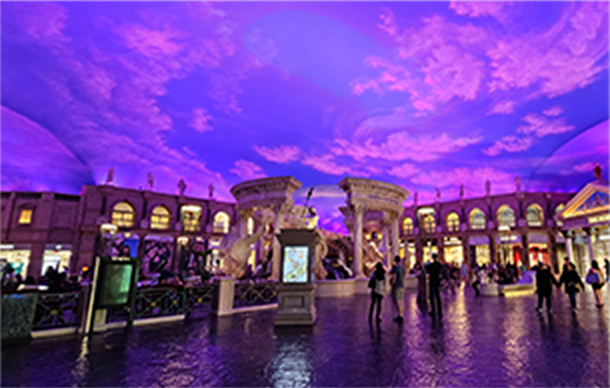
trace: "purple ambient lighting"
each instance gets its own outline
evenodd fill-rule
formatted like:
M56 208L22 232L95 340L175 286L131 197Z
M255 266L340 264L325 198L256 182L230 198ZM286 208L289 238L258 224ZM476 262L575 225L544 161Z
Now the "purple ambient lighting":
M515 175L521 177L524 190L575 191L593 178L592 165L598 162L608 180L608 3L604 2L409 2L403 3L239 2L33 3L3 2L2 6L2 190L47 190L77 194L83 184L102 183L110 166L116 167L115 184L133 188L146 187L148 172L154 176L155 190L176 194L180 178L186 182L188 195L207 197L208 184L213 183L217 199L232 200L229 187L246 179L292 174L308 187L317 186L310 204L319 208L321 224L330 230L345 231L337 206L346 199L336 184L345 176L368 177L394 183L419 194L420 203L435 201L438 186L444 200L457 198L462 183L467 197L483 195L485 180L491 181L493 193L513 192ZM304 202L306 187L295 198Z

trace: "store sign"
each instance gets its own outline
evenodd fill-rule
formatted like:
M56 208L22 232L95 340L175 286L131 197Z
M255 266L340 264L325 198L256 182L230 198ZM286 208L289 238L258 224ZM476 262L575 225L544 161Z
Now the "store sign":
M608 214L604 214L592 217L588 217L588 223L592 224L595 223L606 222L610 221L610 213L606 213Z
M510 244L520 243L521 241L521 236L516 234L511 234L513 235L501 235L497 236L496 241L496 243L501 244L507 243Z

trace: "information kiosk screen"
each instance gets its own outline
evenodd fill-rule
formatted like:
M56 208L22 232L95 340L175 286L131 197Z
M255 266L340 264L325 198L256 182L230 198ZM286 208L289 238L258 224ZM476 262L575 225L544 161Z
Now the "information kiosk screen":
M284 246L284 256L282 276L282 282L287 283L304 283L308 282L308 266L309 246Z

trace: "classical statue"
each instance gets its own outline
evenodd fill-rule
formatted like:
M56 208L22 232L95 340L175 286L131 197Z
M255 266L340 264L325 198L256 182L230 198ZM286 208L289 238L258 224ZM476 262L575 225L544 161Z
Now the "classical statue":
M595 179L599 181L600 180L602 179L602 169L600 165L596 162L594 162L594 173Z
M115 171L115 167L113 166L111 166L108 170L105 184L113 184L113 182Z
M491 192L491 183L488 178L485 183L486 193L487 196L490 196Z
M147 177L147 182L148 184L147 188L148 190L152 190L154 185L154 179L151 172L148 172Z
M521 178L519 176L515 176L514 180L516 189L517 192L521 192L521 188L522 184Z
M382 262L384 256L372 239L368 243L364 244L363 249L363 267L362 269L365 276L370 277L375 268L377 262Z
M212 199L213 197L215 188L214 188L213 184L210 183L209 187L208 185L209 198Z
M459 193L460 199L463 199L465 195L465 188L464 184L462 184L460 185L460 189Z
M416 206L418 205L418 193L416 190L414 193L413 199L415 207Z
M436 189L435 187L436 197L437 202L440 202L441 198L441 192L439 188L437 187Z
M183 196L187 186L184 180L185 179L181 179L178 183L179 193L180 196Z
M321 280L326 279L328 273L324 267L323 263L323 259L327 256L329 250L325 239L320 230L316 228L315 231L316 237L315 242L314 261L314 265L313 272L316 280Z
M254 234L239 239L239 232L236 226L232 227L229 233L223 239L219 247L219 256L224 259L224 263L223 272L228 276L239 278L243 276L251 250L251 246L259 240L263 235L266 225L272 223L275 219L275 215L270 209L264 209L254 212L253 217L258 223L259 227Z

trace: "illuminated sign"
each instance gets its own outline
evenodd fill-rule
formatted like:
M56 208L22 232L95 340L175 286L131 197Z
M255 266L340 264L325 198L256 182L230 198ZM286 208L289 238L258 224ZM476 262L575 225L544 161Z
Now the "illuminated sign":
M308 275L308 260L309 246L286 246L284 249L283 276L283 283L304 283L308 281L307 277Z
M594 223L605 222L610 221L610 213L606 213L608 214L604 214L592 217L588 217L588 223Z

